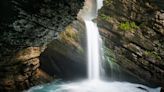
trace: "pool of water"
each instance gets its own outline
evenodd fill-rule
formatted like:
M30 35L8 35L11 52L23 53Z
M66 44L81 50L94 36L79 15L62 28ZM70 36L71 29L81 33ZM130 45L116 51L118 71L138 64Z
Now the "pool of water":
M134 84L126 82L107 82L94 80L90 81L85 80L87 81L83 81L68 83L64 83L60 81L55 81L49 84L42 85L33 87L30 89L23 92L160 92L160 88L150 88L140 84Z

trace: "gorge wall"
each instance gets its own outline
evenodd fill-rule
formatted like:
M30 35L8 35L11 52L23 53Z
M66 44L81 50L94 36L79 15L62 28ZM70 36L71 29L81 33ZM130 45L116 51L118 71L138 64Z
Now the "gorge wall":
M0 40L0 91L5 92L14 92L18 90L22 90L30 87L31 86L49 81L50 81L51 77L38 68L40 65L39 57L46 47L47 44L58 37L58 32L63 31L66 26L76 19L77 13L78 13L80 8L82 8L84 0L1 0L0 3L0 35L1 33Z
M98 25L106 47L112 52L109 52L115 55L109 55L110 58L112 58L112 62L115 63L119 64L119 65L130 73L139 78L152 83L157 84L164 87L164 5L164 1L160 0L104 0L104 4L103 8L99 11L99 15L97 19Z

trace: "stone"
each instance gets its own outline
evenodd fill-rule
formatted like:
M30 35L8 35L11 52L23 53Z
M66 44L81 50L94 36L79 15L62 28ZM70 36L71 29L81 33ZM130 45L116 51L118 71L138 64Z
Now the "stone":
M30 67L26 67L23 69L23 73L24 71L25 73L31 70L31 68Z
M144 0L144 2L137 0L127 1L129 0L113 0L111 4L109 5L105 4L107 2L104 2L104 5L100 11L99 10L99 15L97 19L97 22L100 29L100 33L103 38L105 46L115 55L115 60L112 60L116 63L122 67L127 71L132 74L145 81L149 82L149 84L155 84L163 87L164 85L164 64L163 59L164 61L163 55L164 47L163 49L164 35L164 14L163 10L162 5L164 2L160 0L155 1L155 0L149 1L151 0ZM126 22L134 22L137 27L137 29L133 29L133 32L132 32L128 30L120 30L119 26L121 23L125 23ZM101 16L103 13L105 17L110 17L110 19L105 19ZM107 37L108 34L113 37ZM129 25L125 25L129 27L131 26Z
M3 40L6 40L6 43L11 43L9 44L13 46L13 49L11 48L6 51L12 50L17 51L14 46L19 46L16 48L21 47L18 49L24 48L28 46L39 46L45 43L46 41L43 40L52 40L51 38L56 37L55 35L51 34L52 33L54 32L56 34L58 30L58 27L62 28L62 29L73 20L76 18L76 15L78 11L82 6L83 4L83 0L78 1L74 0L69 1L69 2L65 0L66 1L55 1L51 0L47 2L42 1L41 3L39 0L31 1L30 0L25 3L22 3L24 2L14 0L12 3L9 1L3 1L5 0L1 1L2 11L4 13L1 13L1 23L2 21L4 22L1 27L2 29L9 28L13 29L15 32L10 31L10 33L6 31L1 31L1 33L7 38L3 38L2 35ZM24 9L18 8L17 4L23 5L24 6L28 6ZM5 45L7 44L1 44L4 49L5 47ZM20 39L17 36L21 36L20 37L21 41L16 41ZM6 6L2 6L5 2ZM7 10L9 11L3 11L4 10L8 9ZM56 30L55 31L53 27L55 27ZM16 36L15 36L15 34L20 34ZM62 7L62 9L58 9L61 7ZM36 29L32 29L35 27L36 27ZM37 11L35 10L37 7ZM44 15L46 15L46 19L45 17ZM50 39L48 37L49 34ZM13 18L11 17L16 16ZM24 40L22 39L21 38L24 38ZM64 16L68 15L67 16L67 17ZM48 7L45 6L47 5ZM73 11L68 11L71 10ZM39 16L42 15L44 16Z
M5 80L1 80L0 84L1 88L0 86L1 89L0 90L2 90L6 92L10 91L8 92L10 92L14 90L16 88L15 83L13 80L9 79L3 79Z
M75 21L65 29L65 31L60 34L59 35L60 39L55 40L48 45L46 51L41 54L40 59L40 69L50 75L53 76L61 78L66 80L70 79L69 80L73 79L82 78L86 77L87 73L86 75L86 49L85 30L84 32L85 28L84 23L81 21ZM71 34L69 33L73 33L73 35ZM71 37L69 36L72 35Z
M40 59L36 58L35 59L28 61L32 63L31 64L35 66L35 65L39 64L39 60Z
M15 78L16 83L17 82L25 82L23 81L27 80L28 77L27 76L19 75Z
M132 51L138 55L141 56L143 55L143 50L138 46L132 43L130 43L126 45L123 45L128 49Z
M2 74L0 73L2 79L5 79L5 76L11 76L18 77L17 80L21 81L24 80L24 76L20 77L17 76L19 75L23 75L31 78L35 77L31 74L37 70L40 64L39 59L40 54L41 54L50 42L57 38L59 32L64 31L65 27L69 24L74 20L75 20L80 9L82 8L84 0L28 0L24 1L14 0L10 1L2 0L0 2L0 12L1 10L0 17L0 31L1 29L0 34L1 34L0 39L0 71L4 73ZM17 92L17 88L19 90L22 90L27 87L22 86L20 89L18 85L26 85L25 81L18 83L17 81L17 85L15 85L15 90L13 87L13 91ZM27 85L33 86L36 85L35 82L31 81L28 79L26 80L30 82ZM0 84L0 91L5 89L7 87L2 87ZM42 80L41 79L37 81L40 81L40 82L37 83L41 83Z
M38 64L33 66L32 69L33 71L37 69L40 65L40 63L38 63Z
M36 58L36 57L40 56L40 54L41 52L39 47L31 47L27 48L23 50L21 50L21 51L17 53L16 58L17 61L26 61L32 58Z

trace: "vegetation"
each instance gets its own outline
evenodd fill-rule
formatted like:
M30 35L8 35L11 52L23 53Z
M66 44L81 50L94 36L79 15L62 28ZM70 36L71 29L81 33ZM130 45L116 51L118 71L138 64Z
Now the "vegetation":
M113 0L105 0L104 3L105 6L107 6L111 5L112 1Z
M67 26L65 31L63 31L60 35L60 41L67 44L71 45L72 47L76 48L78 53L83 54L84 52L83 48L80 46L80 42L79 33L75 30L74 29L70 24L69 26Z
M98 16L103 20L106 20L107 21L111 19L111 17L106 15L102 13Z
M78 50L78 53L83 54L84 53L84 49L80 46L78 46L77 50L78 48L77 52Z
M161 60L161 58L158 54L157 52L153 51L146 51L143 53L147 56L149 56L156 59Z
M77 42L79 40L77 34L77 32L73 30L73 27L72 26L68 26L67 28L66 26L66 30L60 34L60 40L67 43L68 42Z
M119 24L119 28L124 31L132 31L132 32L139 28L135 23L136 22L124 22Z

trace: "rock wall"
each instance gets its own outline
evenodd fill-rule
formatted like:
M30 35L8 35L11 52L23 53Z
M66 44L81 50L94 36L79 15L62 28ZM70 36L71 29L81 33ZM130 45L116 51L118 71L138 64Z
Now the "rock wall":
M164 87L164 9L162 5L164 5L164 1L158 0L105 0L103 8L99 11L99 15L97 19L101 34L105 43L106 47L110 49L115 56L111 58L114 58L113 62L117 63L118 64L123 68L127 70L132 74L144 80Z
M13 92L18 90L22 90L34 85L42 83L51 79L48 75L38 68L40 66L39 57L41 53L45 49L47 44L51 42L54 39L58 37L58 32L62 31L69 24L75 19L80 8L82 8L83 4L83 0L25 0L27 1L21 0L1 0L0 3L0 35L1 33L0 40L0 91L5 92L9 91Z
M87 72L86 68L87 70L86 59L87 61L86 54L86 49L85 28L84 23L83 23L79 21L74 21L72 24L65 28L67 29L59 34L59 39L52 41L41 55L40 59L41 63L41 69L48 73L49 75L54 76L58 78L62 78L64 80L73 80L82 78L86 78Z

